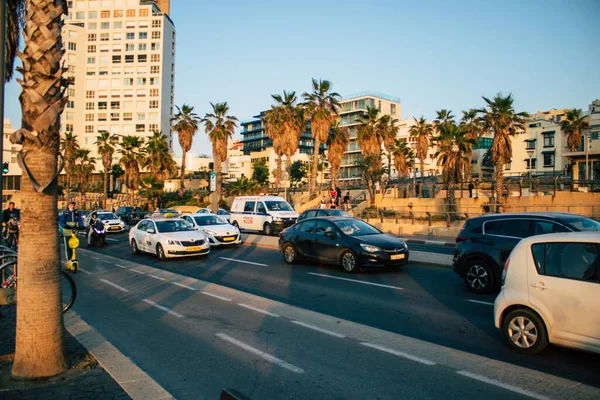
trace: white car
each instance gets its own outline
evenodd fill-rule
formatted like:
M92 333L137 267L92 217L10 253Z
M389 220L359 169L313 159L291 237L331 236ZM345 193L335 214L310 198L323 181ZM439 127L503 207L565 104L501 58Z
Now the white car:
M217 215L226 220L229 222L230 220L230 213L225 210L221 208L219 208L217 212ZM208 208L202 208L197 211L193 214L212 214L212 210Z
M212 214L200 214L186 215L183 217L186 221L200 229L207 236L211 246L230 245L242 244L240 230L235 227L219 216Z
M495 302L494 312L495 326L502 329L511 347L524 354L534 354L543 350L548 343L600 353L600 237L599 232L576 232L539 235L521 240L512 252L505 264L502 281L502 289Z
M125 229L125 223L118 217L113 213L109 211L96 211L97 217L102 221L107 232L123 232ZM91 218L91 213L85 218L84 224L87 228L89 226L89 222Z
M145 219L141 221L129 230L129 243L134 256L140 252L147 252L155 255L161 260L173 257L181 257L199 255L207 255L210 250L210 244L204 233L181 218L171 218L160 217L153 219Z

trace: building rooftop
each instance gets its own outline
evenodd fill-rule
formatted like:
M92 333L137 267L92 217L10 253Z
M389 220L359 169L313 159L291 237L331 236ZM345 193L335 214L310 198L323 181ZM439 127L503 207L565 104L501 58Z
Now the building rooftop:
M358 93L342 96L342 101L350 100L352 99L364 97L375 97L380 98L394 102L401 103L401 99L398 97L396 97L381 93L373 91L364 91Z

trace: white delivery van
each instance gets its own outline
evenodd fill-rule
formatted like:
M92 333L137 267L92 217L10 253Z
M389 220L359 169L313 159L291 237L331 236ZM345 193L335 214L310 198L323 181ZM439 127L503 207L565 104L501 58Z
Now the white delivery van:
M260 231L267 235L271 235L284 229L292 225L297 221L298 215L291 206L282 197L276 196L239 196L234 199L230 211L230 223L240 229Z

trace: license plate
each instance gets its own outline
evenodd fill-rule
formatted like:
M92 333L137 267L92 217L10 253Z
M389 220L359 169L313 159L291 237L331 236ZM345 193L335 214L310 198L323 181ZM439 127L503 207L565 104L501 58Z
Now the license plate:
M395 255L391 255L390 258L392 260L398 260L403 259L405 258L405 254L393 254Z
M224 237L223 240L226 241L226 242L235 240L235 239L234 235L233 237Z
M109 230L118 230L121 228L117 227L109 227Z
M187 250L189 252L199 251L201 250L201 246L194 246L192 247L188 247Z

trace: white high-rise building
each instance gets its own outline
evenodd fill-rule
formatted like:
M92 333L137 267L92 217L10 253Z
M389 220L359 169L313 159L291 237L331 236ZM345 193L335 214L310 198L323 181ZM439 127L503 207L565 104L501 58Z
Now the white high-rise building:
M91 156L98 157L96 143L99 132L104 131L119 135L151 136L154 131L160 131L167 136L170 148L172 148L171 119L173 108L175 56L175 27L168 14L169 1L117 0L68 0L69 11L64 28L63 37L65 65L68 69L68 74L74 81L68 89L68 103L62 116L61 135L70 130L77 136L81 147L91 150ZM167 8L166 12L161 11L157 4L162 4ZM96 162L96 170L102 170L101 162ZM114 162L118 161L119 155L115 154Z

